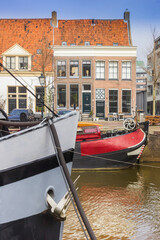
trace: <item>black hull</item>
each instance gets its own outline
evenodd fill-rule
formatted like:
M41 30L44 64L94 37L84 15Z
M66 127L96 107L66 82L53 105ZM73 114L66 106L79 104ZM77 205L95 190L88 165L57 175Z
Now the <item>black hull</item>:
M132 149L128 150L128 149L120 151L118 151L110 153L99 154L91 156L81 156L80 151L80 144L78 143L76 143L76 148L75 150L73 163L72 170L96 170L115 169L121 169L130 167L139 161L137 159L138 155L128 155L129 152L136 150L137 149ZM139 146L140 147L143 145Z
M45 212L34 216L19 220L8 223L2 224L0 226L0 240L59 240L60 238L60 232L61 222L56 221L52 215L48 212L47 211Z

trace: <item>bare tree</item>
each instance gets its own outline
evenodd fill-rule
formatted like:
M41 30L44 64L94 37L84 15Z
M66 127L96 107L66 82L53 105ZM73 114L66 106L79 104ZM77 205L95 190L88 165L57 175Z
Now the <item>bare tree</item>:
M6 100L2 99L2 96L0 96L0 108L4 110L6 104Z
M37 52L33 57L34 66L33 69L42 73L44 77L45 80L44 85L44 101L46 104L48 97L46 96L47 92L47 88L50 87L49 85L54 84L49 82L49 84L47 85L46 79L49 75L53 74L53 54L52 43L44 33L42 36L42 40L41 38L40 43L37 47Z

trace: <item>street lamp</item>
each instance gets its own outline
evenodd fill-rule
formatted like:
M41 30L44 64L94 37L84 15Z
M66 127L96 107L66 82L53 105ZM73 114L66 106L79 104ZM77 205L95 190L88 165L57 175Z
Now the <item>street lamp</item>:
M42 108L41 113L43 119L43 114L44 100L44 90L45 82L45 78L42 72L40 78L39 76L39 81L42 88Z

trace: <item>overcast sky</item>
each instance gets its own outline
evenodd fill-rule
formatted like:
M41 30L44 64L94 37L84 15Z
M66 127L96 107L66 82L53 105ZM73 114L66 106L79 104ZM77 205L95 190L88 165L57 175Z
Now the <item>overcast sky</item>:
M58 19L123 19L124 10L128 9L130 12L131 29L133 45L138 47L137 54L138 60L142 60L146 61L147 54L151 48L152 38L152 33L154 28L156 27L157 37L160 36L160 0L113 0L115 1L107 0L44 0L28 0L24 1L20 0L8 0L4 1L1 1L0 8L0 18L51 18L51 11L57 11Z

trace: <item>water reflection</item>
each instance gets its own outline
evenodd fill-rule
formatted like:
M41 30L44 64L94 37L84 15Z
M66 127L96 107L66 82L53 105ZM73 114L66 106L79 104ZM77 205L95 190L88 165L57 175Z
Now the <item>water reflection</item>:
M124 170L101 172L72 172L72 178L74 179L80 174L80 178L78 184L79 189L78 194L84 209L94 231L97 239L115 239L156 239L160 239L160 164L157 164L157 168L145 167L137 167ZM63 238L63 240L74 239L80 240L85 238L73 208L73 206L71 206L68 213L68 217L65 223Z

